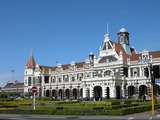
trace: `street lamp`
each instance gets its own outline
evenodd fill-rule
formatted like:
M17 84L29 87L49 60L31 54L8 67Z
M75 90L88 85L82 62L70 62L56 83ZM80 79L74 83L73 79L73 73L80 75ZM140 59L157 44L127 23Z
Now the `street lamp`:
M150 74L151 86L152 100L152 115L154 115L154 106L155 102L154 97L154 91L155 79L153 75L153 68L151 63L149 63L149 70Z
M144 58L145 62L147 65L148 66L144 69L145 71L145 76L150 79L151 83L151 87L152 101L152 115L154 115L154 91L155 79L153 73L153 67L151 62L152 58L152 56L148 57L149 58L145 57Z

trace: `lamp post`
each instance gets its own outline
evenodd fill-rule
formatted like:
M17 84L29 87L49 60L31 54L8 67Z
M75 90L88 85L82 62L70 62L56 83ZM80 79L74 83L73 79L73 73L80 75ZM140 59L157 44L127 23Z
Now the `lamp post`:
M151 94L152 98L151 96L152 100L152 115L154 115L155 111L154 110L154 106L155 102L154 97L154 89L155 79L153 73L153 67L151 62L152 58L151 60L152 56L149 57L148 58L146 57L145 56L144 61L147 65L147 67L145 69L145 76L150 79L151 83Z
M155 79L153 75L153 68L151 63L149 63L149 70L151 83L151 87L152 99L152 114L153 116L155 112L154 109L155 100L154 99L154 89Z

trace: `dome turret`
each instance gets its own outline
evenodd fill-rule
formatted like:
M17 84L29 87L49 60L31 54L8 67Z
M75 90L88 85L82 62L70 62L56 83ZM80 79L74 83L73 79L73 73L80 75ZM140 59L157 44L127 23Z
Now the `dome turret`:
M126 28L121 28L119 32L128 32Z
M129 33L126 28L121 28L119 32L117 33L118 37L118 43L123 44L129 45Z

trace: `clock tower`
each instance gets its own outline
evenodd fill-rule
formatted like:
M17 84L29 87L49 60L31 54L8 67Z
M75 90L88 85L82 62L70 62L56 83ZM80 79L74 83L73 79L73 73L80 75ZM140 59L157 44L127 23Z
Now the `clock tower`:
M118 43L122 45L124 49L127 54L130 54L130 49L129 36L129 31L128 33L127 29L123 28L122 27L118 33L117 32L118 38Z

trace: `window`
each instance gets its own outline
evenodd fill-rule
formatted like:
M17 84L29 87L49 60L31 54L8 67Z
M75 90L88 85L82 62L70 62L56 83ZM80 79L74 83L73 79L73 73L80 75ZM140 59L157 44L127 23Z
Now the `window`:
M45 83L49 83L49 76L45 76L44 79Z
M138 77L139 75L139 68L131 68L131 76L134 77Z
M55 83L56 81L56 77L54 75L52 78L52 83Z
M74 76L71 78L72 82L76 81L75 80L75 77Z
M78 75L77 73L77 80L81 81L83 77L83 73L79 73Z
M40 85L42 81L42 77L40 75L38 78L39 80Z
M86 73L86 77L89 78L91 77L90 73Z
M94 73L93 71L93 77L97 77L98 75L96 70Z
M28 78L28 86L31 86L31 79L33 78L29 77Z
M63 75L63 80L64 82L68 82L69 80L69 76L67 75Z
M61 78L58 78L58 82L61 83L62 82Z
M111 71L109 70L108 70L104 72L104 78L106 76L110 76L111 75Z
M35 82L35 77L33 77L33 85L35 85L36 81Z
M102 77L102 70L99 70L98 73L98 77Z
M160 69L159 65L155 65L154 67L153 65L153 74L156 79L159 79L160 77Z

